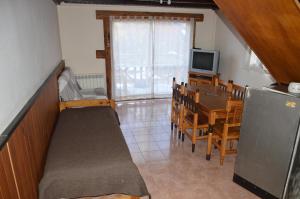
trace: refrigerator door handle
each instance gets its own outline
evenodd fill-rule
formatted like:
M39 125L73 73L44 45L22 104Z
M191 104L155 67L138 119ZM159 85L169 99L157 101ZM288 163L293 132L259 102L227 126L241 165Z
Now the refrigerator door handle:
M299 126L297 131L297 133L298 131L297 136L295 140L295 144L293 150L291 161L289 167L289 169L286 182L285 185L283 194L282 198L285 199L287 196L287 191L289 184L293 167L295 160L295 159L297 152L298 147L300 147L299 145L300 133L300 119L299 121Z

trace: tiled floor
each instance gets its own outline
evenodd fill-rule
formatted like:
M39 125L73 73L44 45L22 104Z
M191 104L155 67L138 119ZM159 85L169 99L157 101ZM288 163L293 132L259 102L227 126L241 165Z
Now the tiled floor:
M119 102L117 105L117 111L119 115L121 123L121 127L133 159L140 171L145 181L153 199L199 199L197 198L212 199L252 199L257 198L256 196L232 182L235 156L226 157L223 167L219 165L219 157L218 152L214 150L210 161L205 161L206 142L197 142L195 153L191 153L191 142L187 139L183 142L179 141L176 132L171 132L170 125L170 100L142 100L138 101Z

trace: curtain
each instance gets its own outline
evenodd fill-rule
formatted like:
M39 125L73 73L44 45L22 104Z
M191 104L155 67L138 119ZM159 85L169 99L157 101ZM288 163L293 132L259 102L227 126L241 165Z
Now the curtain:
M147 98L152 97L153 89L153 83L152 79L153 75L153 60L152 26L149 20L136 20L130 19L126 20L114 19L112 25L112 46L113 61L112 59L113 67L113 95L115 99Z
M189 65L189 59L191 44L191 24L189 21L167 20L155 20L154 23L154 84L154 97L170 96L172 91L170 88L172 87L172 78L176 76L177 82L187 82L187 78Z
M113 97L118 100L130 99L167 97L171 96L172 77L176 77L178 82L182 81L186 82L187 78L189 63L189 58L191 43L192 21L180 20L152 18L143 19L123 18L112 18L112 35L113 91Z

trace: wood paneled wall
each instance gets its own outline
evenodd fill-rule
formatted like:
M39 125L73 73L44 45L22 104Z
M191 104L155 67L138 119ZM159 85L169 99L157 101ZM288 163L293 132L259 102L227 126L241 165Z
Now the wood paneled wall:
M16 186L13 172L12 167L10 163L10 160L8 151L7 146L4 146L0 152L0 199L4 199L19 198L18 195L18 191Z
M57 77L64 67L64 62L61 62L55 70L43 85L39 93L28 111L11 134L11 136L0 152L0 199L38 199L38 183L42 176L45 158L49 142L59 111L59 101Z
M274 78L281 83L288 83L292 81L300 82L300 35L300 10L297 6L295 0L214 0L220 9L224 14L232 23L259 58L266 66Z

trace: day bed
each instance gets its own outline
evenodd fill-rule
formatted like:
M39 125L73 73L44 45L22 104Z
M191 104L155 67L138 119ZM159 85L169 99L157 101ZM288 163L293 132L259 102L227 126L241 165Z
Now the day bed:
M97 100L102 102L97 106L93 105L89 107L79 108L71 108L75 104L64 104L56 125L49 147L44 174L39 186L39 199L75 198L88 197L116 194L122 194L134 197L146 196L150 197L145 184L137 168L133 162L129 151L119 126L118 119L113 108L115 103L111 100Z

